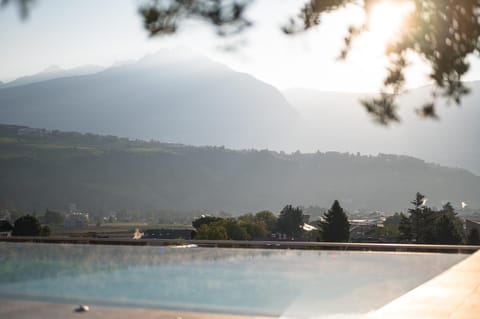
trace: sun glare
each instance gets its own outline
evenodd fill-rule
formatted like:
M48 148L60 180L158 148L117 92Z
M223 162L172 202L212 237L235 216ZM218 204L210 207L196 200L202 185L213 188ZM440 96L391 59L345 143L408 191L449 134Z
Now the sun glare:
M386 45L389 40L401 31L407 17L415 8L414 4L409 1L400 1L386 0L375 4L371 11L368 23L370 36L371 35L377 44L382 46Z

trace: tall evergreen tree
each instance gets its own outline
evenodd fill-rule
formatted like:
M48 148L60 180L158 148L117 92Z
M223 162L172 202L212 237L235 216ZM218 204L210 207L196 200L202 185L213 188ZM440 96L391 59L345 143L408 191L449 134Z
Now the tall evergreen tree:
M426 206L426 198L422 193L417 192L415 198L411 203L414 207L408 210L410 214L409 218L410 220L412 241L419 243L433 243L435 239L434 231L435 213L432 209Z
M331 208L323 216L324 220L319 223L320 229L322 236L322 240L330 242L346 242L349 240L350 232L350 225L347 216L337 199L335 200Z
M415 198L411 203L414 207L409 209L408 211L410 215L409 217L410 221L411 229L411 234L412 238L411 239L418 243L420 241L421 233L423 229L423 222L422 213L423 207L425 203L425 196L417 191Z

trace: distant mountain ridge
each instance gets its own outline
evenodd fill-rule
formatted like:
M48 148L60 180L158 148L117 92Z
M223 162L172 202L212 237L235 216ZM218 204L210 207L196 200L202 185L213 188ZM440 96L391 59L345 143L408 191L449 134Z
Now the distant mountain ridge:
M173 59L170 53L161 52L156 55L150 55L136 62L109 68L96 74L54 79L27 85L0 89L0 118L6 123L84 132L93 132L147 139L153 139L199 145L226 145L237 148L254 147L258 148L277 147L289 139L290 127L298 115L277 89L246 74L235 72L224 66L200 57Z
M88 65L70 69L63 69L55 65L51 65L42 71L36 74L21 77L9 82L3 84L3 88L15 87L20 86L56 79L77 76L93 74L97 73L105 69L99 66L92 65Z
M412 90L400 99L402 123L385 128L374 124L358 101L367 95L318 91L303 89L279 90L246 74L240 73L205 58L186 53L180 50L164 50L136 61L120 64L92 74L42 79L36 74L37 83L19 81L15 87L0 87L0 118L3 123L16 124L69 131L90 132L145 139L152 139L194 145L222 145L235 149L266 149L311 152L319 151L357 152L374 155L380 153L409 155L447 166L466 168L480 177L480 127L477 123L480 116L480 82L468 83L473 92L465 98L460 109L441 100L437 106L441 121L421 120L415 113L414 108L427 101L430 95L428 87Z
M412 90L399 98L399 113L402 120L400 124L395 124L385 127L374 124L360 102L368 94L353 94L334 92L325 92L303 89L291 89L283 92L289 102L299 111L304 130L298 138L299 149L328 149L375 154L379 152L398 154L406 154L448 166L465 168L480 176L480 127L478 123L480 116L480 82L470 82L466 85L471 88L471 93L462 99L462 106L450 105L444 100L439 99L437 105L439 120L425 120L416 115L415 108L428 101L430 94L430 86Z
M79 208L95 211L158 209L222 211L236 213L253 212L265 209L278 211L286 204L329 207L335 198L341 201L342 206L350 210L363 209L392 212L406 210L417 191L427 194L429 205L438 207L448 201L458 208L462 201L467 203L471 208L480 207L480 178L465 170L444 167L407 156L388 155L368 156L333 152L304 154L300 153L288 154L263 150L235 151L221 147L197 147L71 132L64 132L5 125L0 125L0 208L18 208L27 210L51 208L64 208L70 203L76 203Z

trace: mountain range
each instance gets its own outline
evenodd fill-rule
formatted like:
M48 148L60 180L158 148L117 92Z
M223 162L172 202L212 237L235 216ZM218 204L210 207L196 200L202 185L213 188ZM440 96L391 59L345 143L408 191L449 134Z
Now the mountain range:
M42 71L38 73L31 75L20 77L3 85L4 88L20 86L54 79L61 78L78 76L98 73L104 69L99 66L92 65L88 65L70 69L63 69L55 65L51 65ZM1 82L0 87L2 87Z
M0 116L2 123L27 125L35 127L107 134L146 139L153 139L197 145L225 145L236 148L262 148L271 147L280 148L289 135L290 122L299 116L278 90L245 74L236 72L201 57L193 57L188 59L172 60L170 52L145 57L137 62L113 67L94 74L59 78L0 90Z
M438 107L440 121L423 120L416 116L414 109L429 98L431 88L427 87L412 90L400 98L400 115L403 122L386 127L376 125L360 105L359 100L367 95L336 92L326 92L304 89L292 89L281 91L247 74L237 72L200 56L184 56L174 51L161 51L137 61L84 74L54 70L16 80L0 87L0 122L52 129L109 134L133 138L150 139L193 145L222 145L235 149L267 149L290 152L298 150L305 152L334 151L368 154L386 153L413 156L442 165L465 168L480 176L480 128L477 124L480 114L480 82L468 83L473 92L464 99L460 108L440 100Z
M343 152L359 152L369 154L375 154L379 152L407 155L448 166L466 168L480 176L480 140L476 137L480 136L480 127L477 123L480 118L480 82L471 82L466 84L472 91L462 101L461 107L443 100L438 100L437 105L438 120L423 119L416 114L415 109L429 100L431 92L431 87L424 87L412 90L399 98L399 115L401 119L401 123L394 123L387 127L375 124L361 105L360 100L372 96L365 94L358 94L331 92L325 92L303 89L291 89L283 92L289 102L294 105L300 114L305 134L298 139L304 149L336 150Z

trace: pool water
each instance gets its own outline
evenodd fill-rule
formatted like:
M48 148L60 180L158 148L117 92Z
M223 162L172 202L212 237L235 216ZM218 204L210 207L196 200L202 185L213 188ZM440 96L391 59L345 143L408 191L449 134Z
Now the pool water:
M300 318L307 318L333 314L362 314L375 310L447 269L467 256L460 254L384 253L254 249L186 248L116 246L0 243L0 298L9 298L106 305L155 308L256 315L286 316Z

